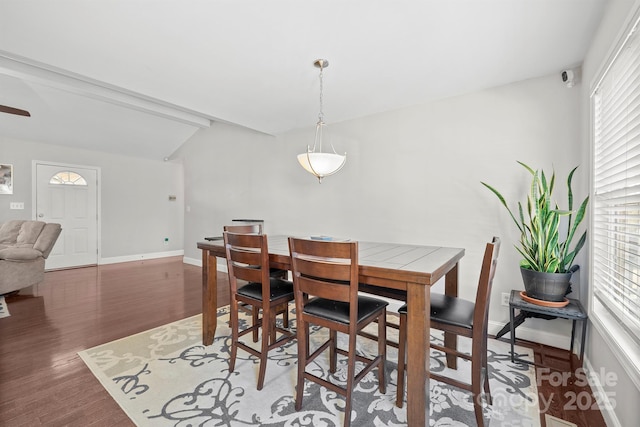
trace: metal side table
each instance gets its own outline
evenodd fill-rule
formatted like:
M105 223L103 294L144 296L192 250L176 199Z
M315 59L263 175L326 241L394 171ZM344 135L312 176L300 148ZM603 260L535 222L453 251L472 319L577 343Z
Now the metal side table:
M512 290L510 296L509 304L510 312L510 326L511 332L510 336L511 354L511 362L517 361L532 364L536 363L515 357L514 352L515 338L514 315L515 309L518 309L530 312L553 316L572 320L572 329L570 349L570 357L573 352L576 324L578 320L582 321L582 334L580 356L580 364L583 360L588 315L579 300L573 299L569 299L569 303L563 307L551 307L534 304L526 301L521 297L520 290Z

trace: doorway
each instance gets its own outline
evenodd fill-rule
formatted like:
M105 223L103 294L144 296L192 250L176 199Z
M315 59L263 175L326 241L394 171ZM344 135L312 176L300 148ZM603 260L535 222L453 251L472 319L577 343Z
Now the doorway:
M52 163L35 161L34 198L33 210L35 219L39 221L61 223L62 231L46 262L45 269L58 269L92 265L96 265L98 260L98 228L99 223L98 210L99 169L94 167Z

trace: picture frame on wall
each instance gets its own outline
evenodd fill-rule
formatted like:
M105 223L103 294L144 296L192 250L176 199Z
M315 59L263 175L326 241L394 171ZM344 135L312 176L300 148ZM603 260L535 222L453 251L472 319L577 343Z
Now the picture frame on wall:
M0 194L13 194L13 164L0 164Z

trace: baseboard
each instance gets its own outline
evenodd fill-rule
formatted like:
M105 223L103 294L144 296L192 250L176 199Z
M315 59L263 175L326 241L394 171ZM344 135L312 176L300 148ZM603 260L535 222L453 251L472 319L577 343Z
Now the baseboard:
M570 346L570 335L557 334L537 329L528 328L523 325L521 325L516 328L516 338L534 342L562 349L569 350ZM505 326L505 322L489 321L488 332L490 335L494 335ZM509 331L502 338L510 339ZM574 346L574 350L578 347Z
M586 374L593 396L597 396L596 400L598 404L601 413L608 427L622 427L622 425L618 419L614 410L616 404L610 400L610 395L605 390L601 382L601 378L602 372L596 372L587 357L584 358L583 366L586 371Z
M222 273L226 273L228 272L226 263L226 259L222 258L217 258L217 271L224 272ZM188 257L183 257L183 261L184 263L200 267L202 267L202 260Z
M159 252L155 253L139 254L123 256L115 257L101 258L98 264L103 265L112 264L125 262L138 261L142 260L164 258L169 257L180 256L184 255L184 250L174 250L176 251Z
M200 259L196 259L188 257L183 257L183 262L187 264L196 266L201 267L202 267L202 260Z

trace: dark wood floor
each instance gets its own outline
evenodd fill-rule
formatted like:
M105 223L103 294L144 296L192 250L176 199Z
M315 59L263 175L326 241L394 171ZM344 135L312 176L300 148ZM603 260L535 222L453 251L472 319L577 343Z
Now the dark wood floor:
M525 341L517 340L518 345L533 348L536 366L536 373L540 407L541 425L545 427L545 413L558 418L575 424L579 427L606 427L606 424L586 379L586 374L583 370L576 355L569 359L569 351Z
M31 295L14 295L6 298L11 317L0 319L0 426L133 426L131 422L86 367L76 352L196 314L201 313L201 272L199 268L182 263L180 258L134 262L45 273L45 282L35 287ZM544 380L538 386L541 398L552 402L547 413L583 426L595 427L606 426L599 411L580 411L571 409L571 394L592 393L588 388L575 386L575 376L564 385L556 386ZM568 352L533 344L537 360L567 372L575 370L565 361ZM227 287L220 286L219 305L227 305L229 297ZM220 283L227 283L226 275L218 273Z

